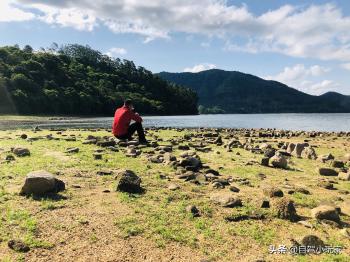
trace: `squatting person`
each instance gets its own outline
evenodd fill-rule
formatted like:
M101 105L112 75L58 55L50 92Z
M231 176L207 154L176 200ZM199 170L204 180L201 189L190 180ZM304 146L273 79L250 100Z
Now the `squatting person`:
M138 113L134 112L134 108L131 100L128 99L124 101L124 105L115 111L114 120L112 128L112 131L115 137L119 139L126 139L131 140L133 135L136 130L138 134L139 143L143 144L147 144L147 142L142 125L142 119ZM131 120L136 121L130 125Z

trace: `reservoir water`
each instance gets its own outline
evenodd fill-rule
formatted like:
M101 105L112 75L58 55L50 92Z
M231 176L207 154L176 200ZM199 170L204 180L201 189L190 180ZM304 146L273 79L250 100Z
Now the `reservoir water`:
M272 128L290 130L321 131L350 131L350 113L328 114L303 114L232 114L210 115L174 116L147 116L143 117L144 121L144 126L169 127L189 127L194 128L198 127L225 128ZM113 117L81 118L54 118L51 120L26 120L2 120L0 115L0 129L31 128L38 125L42 128L110 128L113 120Z

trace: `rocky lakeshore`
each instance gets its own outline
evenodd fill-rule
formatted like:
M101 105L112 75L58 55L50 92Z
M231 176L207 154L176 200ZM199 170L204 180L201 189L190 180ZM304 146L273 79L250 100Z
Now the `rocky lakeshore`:
M347 261L350 250L350 132L309 132L268 129L216 129L150 128L146 130L150 145L140 145L135 141L120 141L111 136L110 130L100 129L44 129L36 128L32 130L18 130L0 131L0 257L8 261L71 261L78 257L82 261L309 261ZM285 246L288 251L280 253L271 249ZM316 248L307 252L301 252L305 246ZM291 247L299 253L291 255ZM341 252L330 253L332 248Z

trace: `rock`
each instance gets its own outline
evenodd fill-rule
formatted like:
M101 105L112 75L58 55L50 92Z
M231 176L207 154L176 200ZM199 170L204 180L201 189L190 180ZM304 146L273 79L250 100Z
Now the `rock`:
M320 161L324 163L327 161L335 159L334 158L334 157L333 155L329 153L329 154L319 156L318 159Z
M281 155L276 155L271 158L270 157L270 162L273 167L286 169L287 167L287 162L286 158Z
M195 173L192 171L188 171L184 173L177 174L177 178L187 180L185 181L189 181L195 179L196 177Z
M12 155L7 155L5 159L7 161L15 161L15 157Z
M345 172L341 172L338 174L338 178L341 180L350 181L350 172L346 173Z
M71 148L67 148L66 150L66 153L78 153L79 152L79 148L75 147Z
M207 174L211 174L215 176L220 176L220 173L217 171L213 169L209 169L204 172Z
M269 166L269 164L270 158L268 157L263 157L261 160L261 165L264 166Z
M274 203L274 207L276 215L279 218L289 220L293 222L297 221L299 218L299 216L297 214L293 201L290 200L286 198L283 198L278 200Z
M168 189L172 191L174 191L180 188L180 186L176 184L172 183L168 185Z
M261 208L270 208L270 202L267 200L263 200L261 204Z
M92 144L96 144L97 142L97 140L95 139L86 139L88 140L85 140L81 143L83 144L87 144L85 145Z
M188 145L179 145L178 148L178 150L189 150L190 149Z
M311 210L311 216L316 219L318 220L322 220L324 219L340 223L340 218L337 209L331 206L325 205L321 205Z
M301 240L301 245L304 246L311 246L316 248L324 247L325 245L323 241L318 237L314 235L305 235Z
M344 162L343 162L339 160L333 160L332 163L332 167L337 168L343 168L344 166Z
M28 136L25 134L21 134L20 138L23 139L27 139Z
M283 197L283 195L284 195L282 190L278 188L274 187L266 187L262 189L264 190L263 191L264 195L271 197Z
M95 173L100 176L111 175L113 174L113 172L109 170L100 170Z
M315 160L317 159L317 155L314 148L309 146L310 147L305 147L303 151L302 152L302 157L309 159Z
M193 157L189 156L191 157L188 157L180 161L179 165L183 167L191 166L192 167L195 169L201 168L202 164L199 158Z
M242 206L242 202L241 199L235 197L228 193L215 193L210 196L210 200L215 203L220 205L223 207L237 207Z
M320 181L317 185L320 187L330 190L333 190L334 188L333 184L328 181Z
M29 149L25 148L17 147L15 148L13 148L12 151L15 155L19 157L30 156L30 152Z
M308 147L308 144L306 143L297 143L295 146L295 147L292 153L293 154L297 157L300 158L302 153L302 152L307 145Z
M43 170L38 170L40 171L34 171L29 173L26 177L25 182L20 192L20 195L38 195L38 196L47 194L48 193L56 193L64 190L65 188L65 184L64 182L60 180L55 178L52 174L48 172Z
M116 178L117 180L117 186L116 191L119 191L133 193L138 193L142 192L142 189L140 185L141 183L141 178L136 175L133 171L129 170L125 170L120 172L119 172Z
M304 226L308 228L314 228L314 226L310 223L306 221L298 221L297 223Z
M168 152L167 152L162 156L164 157L164 161L168 162L172 162L178 160L175 158L177 157Z
M116 144L117 143L113 140L103 140L101 141L97 141L96 145L102 147L106 147L115 146Z
M93 156L95 160L101 160L103 155L102 153L93 153Z
M267 148L264 152L264 156L268 158L270 158L274 156L276 152L277 151L273 148Z
M295 144L293 143L289 143L286 151L291 154L293 151L295 147Z
M9 240L8 242L8 246L9 248L18 252L24 252L24 253L29 251L30 250L29 246L24 243L23 241L19 240Z
M237 193L241 190L240 189L232 185L229 187L229 188L231 192L233 192Z
M225 186L221 183L217 181L213 181L212 183L212 187L216 189L223 189Z
M133 147L129 147L126 151L126 154L124 154L128 157L136 157L141 154L141 151L139 150L135 150L137 149Z
M196 206L192 205L188 205L186 208L186 212L190 213L190 215L191 213L193 217L198 217L200 216L200 212Z
M331 168L327 168L323 167L324 168L319 168L318 171L319 174L323 176L338 176L338 172L335 170Z
M200 183L205 183L207 182L207 178L205 174L201 173L197 173L199 174L196 174L196 179L195 177L196 181L198 181Z

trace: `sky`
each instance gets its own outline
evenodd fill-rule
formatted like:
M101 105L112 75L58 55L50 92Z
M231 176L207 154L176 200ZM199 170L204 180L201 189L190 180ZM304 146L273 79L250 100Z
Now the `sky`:
M267 0L262 1L254 0L239 1L235 0L62 0L0 0L0 46L19 44L20 48L28 44L35 49L50 47L54 42L60 45L76 43L89 46L111 56L134 61L136 65L142 66L155 73L163 71L174 72L196 72L214 68L249 73L266 79L279 81L304 92L317 95L333 90L350 96L350 0L311 0L307 1Z

